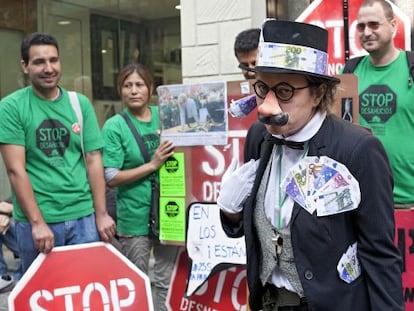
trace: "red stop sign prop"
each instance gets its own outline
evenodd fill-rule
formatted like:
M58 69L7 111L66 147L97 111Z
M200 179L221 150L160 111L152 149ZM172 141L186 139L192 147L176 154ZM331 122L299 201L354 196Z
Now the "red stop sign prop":
M48 255L40 254L10 294L8 302L10 311L48 310L70 311L75 310L134 311L138 310L153 311L152 297L149 278L117 250L112 245L100 242L70 246L56 247Z
M338 74L345 61L344 42L343 0L315 0L297 19L296 21L314 24L326 29L329 35L328 49L329 59L329 74L332 75ZM411 50L411 23L409 17L402 12L399 8L389 1L392 6L397 23L397 31L394 40L396 46L402 49ZM348 0L349 48L350 56L359 55L366 53L359 43L356 27L358 10L363 0Z
M220 272L209 277L207 281L192 295L187 297L185 296L187 280L189 273L189 269L188 258L184 250L178 256L167 299L167 307L169 311L209 310L222 311L237 311L246 310L247 296L246 272L245 268L240 266L235 266Z

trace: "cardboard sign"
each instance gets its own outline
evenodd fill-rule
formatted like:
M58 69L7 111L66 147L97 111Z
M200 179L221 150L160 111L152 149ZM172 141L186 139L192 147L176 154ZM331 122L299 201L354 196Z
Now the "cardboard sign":
M358 77L354 74L342 74L335 76L341 80L341 82L337 88L335 95L335 102L333 108L333 113L341 118L356 124L358 124L359 110L358 82Z
M220 266L226 263L244 265L246 262L246 250L244 236L235 239L227 237L221 226L220 213L219 207L215 204L201 203L192 203L188 211L187 248L187 252L192 261L190 273L188 278L187 295L190 296L205 282L212 272L220 270Z

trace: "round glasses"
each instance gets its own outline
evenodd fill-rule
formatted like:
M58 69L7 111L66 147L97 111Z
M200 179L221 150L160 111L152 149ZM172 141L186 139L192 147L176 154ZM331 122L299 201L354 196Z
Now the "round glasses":
M272 87L270 87L262 81L258 80L253 85L254 90L257 96L262 99L266 99L265 98L268 93L271 89L275 94L278 100L284 101L288 101L293 97L295 92L298 90L304 89L309 87L312 85L308 85L303 87L294 87L288 83L284 82L279 83Z

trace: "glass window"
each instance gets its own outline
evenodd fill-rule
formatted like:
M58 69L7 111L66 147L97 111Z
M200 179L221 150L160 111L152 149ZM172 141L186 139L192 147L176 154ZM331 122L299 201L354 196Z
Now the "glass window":
M52 34L59 42L62 70L61 86L84 93L93 103L101 124L115 112L119 111L118 96L116 90L116 78L120 68L131 62L140 62L152 69L157 84L182 83L181 58L180 11L175 8L179 4L180 0L158 0L154 1L142 0L39 0L26 3L15 1L0 1L0 9L4 14L0 14L0 31L11 29L19 36L0 42L8 42L8 47L20 46L21 39L27 34L38 31ZM0 94L3 96L21 87L24 82L21 77L11 80L0 79ZM15 71L20 72L20 49L14 53L2 53L2 63L15 67Z
M294 1L284 0L266 0L267 13L267 17L272 17L277 19L288 20L295 20L306 8L314 0L298 0Z

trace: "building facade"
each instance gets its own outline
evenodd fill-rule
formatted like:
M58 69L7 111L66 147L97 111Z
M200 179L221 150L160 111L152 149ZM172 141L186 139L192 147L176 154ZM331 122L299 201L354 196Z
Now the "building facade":
M0 98L27 84L20 68L20 43L23 37L32 32L46 32L55 36L59 43L63 74L60 84L65 88L81 92L88 96L93 104L101 125L109 117L122 109L116 91L116 78L119 71L123 66L131 62L141 62L150 67L154 74L156 86L164 84L176 84L209 81L226 81L243 79L233 52L234 37L242 30L253 27L259 27L266 17L294 20L314 1L310 0L167 0L0 0L0 7L0 93ZM0 198L10 195L10 189L2 161L0 161ZM414 0L397 0L393 2L410 17L412 23Z

